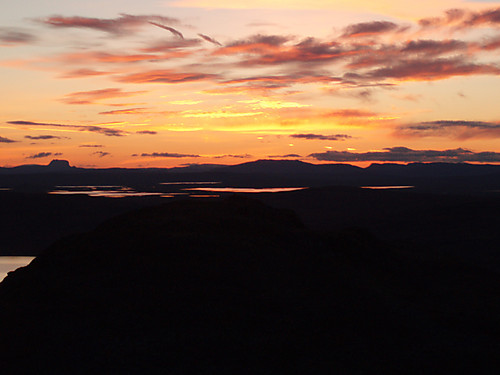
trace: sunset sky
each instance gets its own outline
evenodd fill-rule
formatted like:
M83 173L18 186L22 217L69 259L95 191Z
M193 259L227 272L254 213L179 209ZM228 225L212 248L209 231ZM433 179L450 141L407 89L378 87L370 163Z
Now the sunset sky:
M348 0L86 0L17 0L3 4L0 19L0 165L47 164L53 159L65 159L80 167L171 167L194 163L234 164L259 159L296 159L313 163L344 162L366 165L375 162L448 161L500 163L500 1L428 0Z

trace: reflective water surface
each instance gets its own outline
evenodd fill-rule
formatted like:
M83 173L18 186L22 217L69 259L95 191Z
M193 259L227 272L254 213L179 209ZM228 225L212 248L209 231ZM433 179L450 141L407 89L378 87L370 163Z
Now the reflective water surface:
M168 182L158 183L161 185L209 185L220 184L223 182L218 182L212 181L200 182L197 181L193 182Z
M162 190L160 191L139 191L127 186L101 185L65 186L56 186L54 190L50 191L49 194L64 195L85 195L93 197L103 197L116 198L133 197L156 196L164 198L170 198L181 195L189 196L195 198L209 198L220 197L216 194L202 194L197 192L214 193L269 193L286 192L306 189L306 187L264 188L246 188L224 187L211 187L210 185L222 184L219 182L211 181L197 182L187 182L168 182L158 183L162 188L152 188L152 190ZM204 187L188 187L191 185L197 186L204 185L209 185Z
M15 256L0 256L0 282L7 276L7 273L16 269L24 266L30 263L35 257Z
M403 185L399 186L395 185L396 186L363 186L360 188L367 189L381 190L390 189L410 189L416 187L414 186L407 186Z
M184 190L199 191L220 192L224 192L231 193L229 192L238 193L268 193L287 192L307 189L306 187L302 187L280 188L245 188L225 187L220 188L190 188Z
M159 192L140 192L126 186L104 185L85 185L81 186L56 186L55 190L50 191L49 194L64 195L87 195L93 197L103 197L116 198L133 197L154 196L169 197L165 193Z

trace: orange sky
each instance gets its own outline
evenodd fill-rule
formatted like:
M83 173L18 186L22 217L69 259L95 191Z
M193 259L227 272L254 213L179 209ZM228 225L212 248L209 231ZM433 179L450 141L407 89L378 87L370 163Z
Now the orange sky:
M263 158L296 159L311 162L385 162L433 161L500 162L500 108L497 103L500 84L500 3L451 0L411 2L399 0L369 1L266 0L246 1L181 0L163 1L89 1L83 2L18 0L0 14L0 165L46 164L55 158L69 160L72 165L101 167L176 166L191 163L234 164Z

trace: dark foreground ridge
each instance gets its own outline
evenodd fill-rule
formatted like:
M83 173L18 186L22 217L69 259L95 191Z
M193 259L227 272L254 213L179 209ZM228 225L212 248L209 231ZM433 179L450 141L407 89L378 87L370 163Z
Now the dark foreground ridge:
M500 312L498 275L448 260L416 255L384 244L364 231L348 230L336 235L316 235L308 231L291 211L271 208L256 200L234 197L223 200L201 201L180 201L123 215L108 221L90 233L66 238L54 244L28 266L10 274L0 286L0 363L5 374L379 374L395 371L402 374L433 374L456 373L497 374L500 367L496 361L500 348Z

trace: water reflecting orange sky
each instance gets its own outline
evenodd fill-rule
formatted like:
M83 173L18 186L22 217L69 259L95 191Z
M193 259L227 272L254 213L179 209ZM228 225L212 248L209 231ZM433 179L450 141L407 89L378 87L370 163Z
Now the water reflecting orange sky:
M30 263L35 257L13 256L0 256L0 281L4 279L7 275L7 273L16 269L24 266Z

